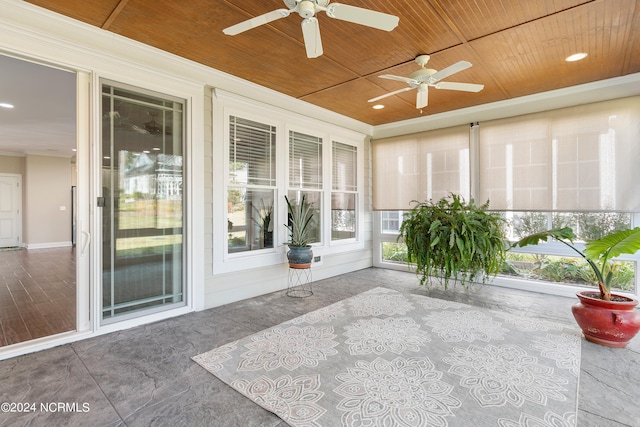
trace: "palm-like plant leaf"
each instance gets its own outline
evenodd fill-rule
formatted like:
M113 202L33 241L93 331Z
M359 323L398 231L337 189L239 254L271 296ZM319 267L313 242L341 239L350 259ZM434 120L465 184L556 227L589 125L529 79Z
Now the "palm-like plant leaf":
M540 241L546 241L550 237L559 241L567 240L572 243L576 237L573 231L570 227L565 227L563 228L558 228L544 231L532 234L522 238L522 239L512 244L511 247L522 247L530 245L536 245L540 243Z
M571 244L576 237L570 227L555 229L545 231L529 235L512 244L511 247L523 247L529 245L535 245L542 241L546 241L549 236L569 247L583 257L591 267L599 283L598 284L603 299L607 300L611 299L610 291L613 274L611 272L608 262L613 258L617 257L622 254L633 254L640 249L640 227L629 229L621 230L605 236L600 239L588 241L585 245L584 251L581 251ZM595 265L598 260L601 266Z
M586 243L584 252L586 256L594 260L602 258L604 259L615 258L622 254L633 254L640 249L640 227L622 230L606 236L600 239L590 241Z
M313 218L313 213L311 204L306 202L306 195L303 195L299 204L295 204L290 201L285 194L285 199L287 204L289 215L289 223L284 225L290 232L290 239L288 243L289 246L304 247L308 245L311 224L310 224Z

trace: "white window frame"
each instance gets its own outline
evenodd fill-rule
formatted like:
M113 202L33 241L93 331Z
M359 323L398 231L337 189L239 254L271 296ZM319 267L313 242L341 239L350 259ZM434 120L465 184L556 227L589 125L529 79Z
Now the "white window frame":
M359 217L362 207L361 201L358 196L361 192L361 180L360 171L362 168L362 162L358 159L362 154L360 149L356 145L356 172L355 176L356 182L356 190L349 190L333 189L333 175L331 175L331 182L327 184L330 187L328 201L329 218L327 218L328 222L328 231L329 241L332 246L338 246L351 243L357 241L360 235L359 231L362 223ZM356 212L355 237L352 238L338 239L333 240L332 217L331 219L332 195L333 193L356 194L355 210ZM333 174L333 147L335 143L350 146L355 146L352 144L346 143L336 139L332 139L328 148L330 152L331 169L330 173Z
M235 188L247 191L257 191L261 190L268 191L273 191L274 199L274 213L276 210L278 191L277 184L278 178L277 173L279 165L278 163L280 159L278 149L278 126L267 121L249 117L245 114L235 115L237 114L225 114L224 121L226 127L224 131L225 164L225 200L227 200L229 190ZM246 119L275 128L276 145L275 154L275 164L276 172L274 185L268 185L244 183L239 183L232 184L230 178L229 158L230 158L230 117ZM225 237L226 245L226 249L225 256L229 258L238 258L247 256L251 253L259 252L262 253L276 253L277 242L274 237L273 247L260 249L251 249L244 251L230 252L228 249L228 239ZM228 215L228 211L225 211L225 221L229 220ZM253 217L253 213L249 213L248 222ZM252 225L247 223L246 228ZM251 246L251 242L248 242L248 246Z
M366 135L334 125L244 98L240 96L216 89L212 97L213 109L212 116L213 149L211 171L213 177L212 202L213 207L212 218L213 241L211 242L213 275L271 266L287 263L286 254L287 229L282 225L286 223L287 211L284 196L289 190L289 132L292 131L319 137L323 139L322 170L323 178L322 191L321 242L313 244L314 256L322 259L324 255L364 249L363 222L365 218L363 211L364 201L364 172L365 166L364 155ZM276 184L274 210L274 248L270 248L232 253L228 253L226 233L223 239L220 234L226 229L227 219L226 212L229 176L229 116L235 116L271 125L276 127ZM341 241L331 241L330 217L331 197L331 140L356 147L357 151L357 215L356 238ZM320 266L323 262L315 263L311 266ZM317 191L306 188L302 191Z

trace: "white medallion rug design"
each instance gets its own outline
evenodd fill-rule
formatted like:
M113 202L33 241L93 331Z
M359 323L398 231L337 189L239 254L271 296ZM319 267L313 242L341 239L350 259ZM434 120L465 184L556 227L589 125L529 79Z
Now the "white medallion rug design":
M524 317L382 288L376 288L196 356L193 360L252 401L272 412L294 427L327 426L371 427L464 426L529 427L575 427L581 336L577 327L529 317Z

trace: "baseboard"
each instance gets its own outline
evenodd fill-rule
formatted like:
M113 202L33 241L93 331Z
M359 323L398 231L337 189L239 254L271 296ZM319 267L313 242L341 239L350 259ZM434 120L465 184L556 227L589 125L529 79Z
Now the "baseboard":
M69 247L73 246L71 241L66 241L64 242L50 242L42 243L24 244L25 248L30 249L47 249L52 248Z

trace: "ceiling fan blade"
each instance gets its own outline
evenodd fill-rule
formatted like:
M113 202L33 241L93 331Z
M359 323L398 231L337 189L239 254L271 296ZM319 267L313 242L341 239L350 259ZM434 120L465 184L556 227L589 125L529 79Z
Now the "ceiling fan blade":
M227 28L223 29L223 33L227 35L236 35L243 32L285 17L289 16L292 10L286 9L279 9L267 13L236 24Z
M315 58L321 56L323 52L322 44L318 20L313 17L302 20L302 29L303 37L308 58Z
M417 85L418 81L414 79L406 77L399 76L393 75L389 75L385 74L387 75L380 75L377 77L392 80L399 81L412 85Z
M465 83L449 82L438 82L434 87L438 89L442 89L463 91L474 92L478 92L484 88L484 85L480 84Z
M434 83L449 76L471 67L473 65L467 61L460 61L437 72L430 76L430 83Z
M394 95L411 90L414 88L408 87L407 87L405 88L388 93L374 98L368 100L368 102L374 102L387 97Z
M399 17L393 15L353 6L336 3L332 3L326 8L326 12L329 17L358 24L367 26L387 31L391 31L398 25Z
M424 89L419 89L417 94L416 103L416 108L420 109L426 107L428 104L428 90L426 86Z

